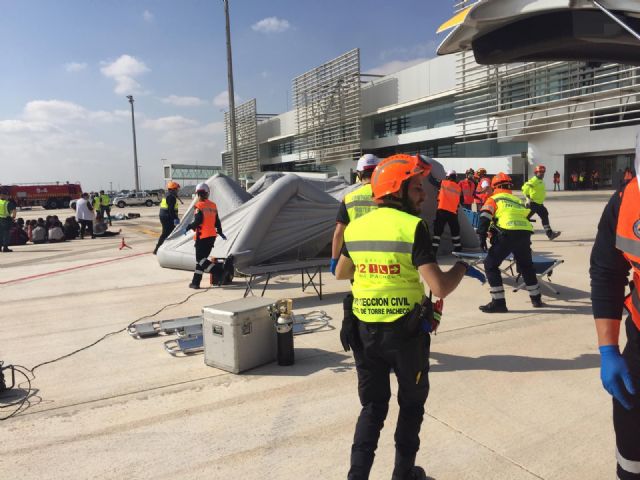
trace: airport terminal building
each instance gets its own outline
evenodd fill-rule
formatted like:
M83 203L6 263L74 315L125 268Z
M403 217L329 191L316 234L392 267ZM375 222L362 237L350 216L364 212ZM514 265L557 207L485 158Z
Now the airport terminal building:
M238 161L240 177L250 183L268 171L315 172L352 177L356 159L364 152L384 157L396 153L423 154L437 158L445 166L461 173L468 168L485 167L491 175L501 171L512 174L517 183L531 174L535 165L544 163L549 173L546 180L550 184L553 171L560 171L563 187L567 186L570 174L598 170L603 187L618 186L624 168L633 166L636 134L640 129L640 68L620 65L594 65L577 62L530 63L499 66L481 66L475 63L472 52L435 58L384 77L361 73L359 49L355 49L293 79L293 109L279 115L259 115L255 99L236 107ZM226 117L227 147L223 155L223 168L231 172L229 123Z

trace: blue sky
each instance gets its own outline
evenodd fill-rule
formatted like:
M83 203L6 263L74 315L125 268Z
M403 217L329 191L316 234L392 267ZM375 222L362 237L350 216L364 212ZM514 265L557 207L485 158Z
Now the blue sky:
M223 120L227 87L223 5L221 0L0 0L0 135L0 183L77 180L87 189L132 187L133 178L130 109L125 95L134 94L139 158L143 188L160 187L162 157L177 163L219 164L223 143ZM363 72L390 73L433 56L438 39L434 30L452 13L452 0L305 0L230 0L236 97L241 101L256 97L260 113L281 113L291 106L291 79L353 48L360 47Z

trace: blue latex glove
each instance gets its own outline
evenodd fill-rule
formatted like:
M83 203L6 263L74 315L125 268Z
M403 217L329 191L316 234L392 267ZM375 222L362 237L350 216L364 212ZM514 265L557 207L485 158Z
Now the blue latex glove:
M180 220L178 219L174 219L173 224L174 222L174 226L177 226L180 222Z
M468 277L474 278L481 282L483 285L486 281L486 277L481 271L474 267L470 265L463 263L466 267L465 277L466 276L470 276Z
M336 267L338 263L338 259L336 259L332 258L330 261L330 269L331 273L335 276L335 273Z
M227 238L222 232L218 232L218 234L223 240L227 240Z
M624 359L621 354L617 345L608 345L599 347L601 358L601 380L605 390L620 402L625 409L630 410L633 406L633 401L632 397L636 392L629 370Z

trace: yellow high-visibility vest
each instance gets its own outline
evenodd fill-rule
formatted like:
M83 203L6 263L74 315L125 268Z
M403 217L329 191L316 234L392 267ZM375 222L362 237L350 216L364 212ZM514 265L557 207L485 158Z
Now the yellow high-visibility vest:
M169 208L166 199L164 196L160 204L160 209L163 209L168 210ZM176 203L174 205L174 209L177 214L178 211L178 205L177 200Z
M9 210L9 201L7 200L1 200L0 198L0 218L9 218L10 215Z
M422 220L417 217L393 208L378 208L352 222L346 227L344 237L348 252L355 266L354 280L352 285L353 301L353 312L361 321L371 323L382 322L387 323L394 322L412 310L416 305L421 303L425 294L417 268L412 264L412 252L416 229Z
M353 191L344 196L344 201L350 222L376 209L378 205L374 202L371 184L366 184Z
M534 176L527 182L523 185L522 190L525 196L529 198L534 202L539 204L543 203L546 197L546 189L543 181L536 176Z
M497 227L503 230L516 230L533 232L533 227L531 223L527 218L531 210L526 208L520 199L514 195L506 193L499 193L491 197L495 202L497 207L494 216L494 220Z

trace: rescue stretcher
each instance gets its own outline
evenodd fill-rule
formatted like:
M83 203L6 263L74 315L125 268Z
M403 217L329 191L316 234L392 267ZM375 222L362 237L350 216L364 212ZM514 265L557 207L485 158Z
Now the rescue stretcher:
M561 259L556 259L542 255L533 255L532 258L534 269L539 283L542 287L546 288L556 295L560 294L551 281L551 276L555 268L565 262ZM514 280L516 285L512 292L517 292L525 287L525 283L521 280L522 276L517 270L515 260L511 254L505 259L508 263L505 267L501 268L501 272L507 275ZM483 263L487 255L487 252L453 252L454 257L467 262L473 266L479 268L484 271Z

